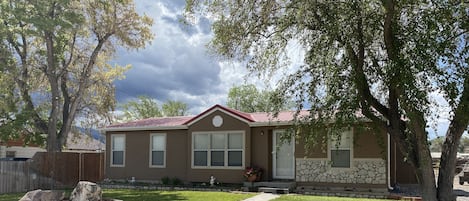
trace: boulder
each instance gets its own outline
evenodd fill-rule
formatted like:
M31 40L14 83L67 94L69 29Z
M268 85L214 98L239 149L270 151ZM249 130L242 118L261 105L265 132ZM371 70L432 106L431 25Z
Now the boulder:
M37 189L39 190L30 191L25 194L19 201L57 201L64 200L65 195L63 191L59 191L45 190Z
M102 199L102 191L100 187L96 184L92 182L84 181L80 181L72 192L70 197L70 201L101 201Z

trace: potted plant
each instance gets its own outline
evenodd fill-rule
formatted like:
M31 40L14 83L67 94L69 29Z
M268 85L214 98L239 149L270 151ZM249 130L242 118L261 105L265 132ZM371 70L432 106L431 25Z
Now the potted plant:
M244 173L244 177L250 182L259 181L261 178L262 173L262 169L254 166L250 166L252 167L246 167Z

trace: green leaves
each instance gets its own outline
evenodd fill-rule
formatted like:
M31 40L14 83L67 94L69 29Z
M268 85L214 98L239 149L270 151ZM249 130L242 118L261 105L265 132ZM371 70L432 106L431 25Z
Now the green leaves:
M229 91L227 101L227 106L234 109L245 112L272 112L289 109L292 107L292 103L288 101L276 91L267 91L269 90L259 91L254 84L245 84L247 85L233 86ZM274 109L274 108L278 107L280 108Z
M124 121L137 120L155 117L159 117L182 116L187 115L187 104L179 101L170 100L166 102L160 107L156 101L156 100L151 98L147 96L139 96L137 100L133 100L126 103L122 105L123 113L124 111L123 118Z
M24 121L42 133L47 133L48 151L60 151L67 135L77 117L82 117L84 122L96 125L110 117L110 112L115 106L113 81L122 77L124 72L130 67L111 66L107 62L111 60L116 48L121 46L131 50L145 47L154 37L150 30L152 20L136 13L135 7L132 0L100 1L82 0L76 1L70 0L40 1L20 0L16 1L0 0L0 38L1 42L0 49L1 54L0 59L9 65L3 69L4 75L9 78L7 82L14 92L15 108L10 107L8 113L12 119L20 119L22 112L26 111L30 112L29 119Z

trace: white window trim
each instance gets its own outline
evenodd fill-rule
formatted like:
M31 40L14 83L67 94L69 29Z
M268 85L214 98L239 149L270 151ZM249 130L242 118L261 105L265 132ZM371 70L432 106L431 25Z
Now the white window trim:
M336 149L338 148L334 146L336 145L332 145L332 142L330 138L328 140L328 150L327 152L328 156L328 160L330 163L329 165L331 169L343 170L347 170L352 169L353 165L354 157L353 158L354 142L353 140L354 136L354 130L352 127L352 129L344 131L345 132L350 132L350 162L349 167L333 167L332 164L331 152L333 149L340 150L347 150L345 149Z
M110 167L125 167L125 163L126 147L126 135L124 134L111 134L111 145L110 149L111 154L110 161ZM123 164L113 164L114 159L113 161L114 146L113 148L114 142L114 138L117 137L123 137L124 141L124 149L122 150L123 152Z
M149 158L149 167L152 168L165 168L166 166L166 162L167 156L166 158L167 152L167 137L166 133L151 133L150 135ZM152 151L154 151L153 148L153 136L164 136L165 143L164 141L165 147L163 151L164 151L163 157L164 157L163 161L163 165L152 165ZM157 151L161 151L161 150L155 150Z
M233 131L218 131L196 132L192 132L191 153L191 168L194 169L232 169L236 170L245 168L245 152L246 140L245 132L240 130L237 130ZM210 135L208 139L211 139L211 134L225 134L225 146L226 148L222 150L225 151L224 156L226 160L223 162L225 162L224 166L211 166L211 151L216 151L222 149L211 149L210 146L211 146L209 141L209 148L207 149L194 149L195 135L197 135L198 134L206 134ZM242 149L228 149L228 139L227 134L229 134L230 133L238 133L242 135ZM241 166L228 166L228 151L242 151L242 162ZM207 151L207 166L195 166L194 163L194 152L196 151Z

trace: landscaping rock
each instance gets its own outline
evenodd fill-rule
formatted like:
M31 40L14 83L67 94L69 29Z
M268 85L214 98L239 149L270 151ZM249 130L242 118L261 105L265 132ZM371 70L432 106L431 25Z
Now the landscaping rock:
M84 181L80 181L72 192L70 197L70 201L101 201L102 199L102 191L100 187L96 184L92 182Z
M37 189L39 190L30 191L25 194L19 201L57 201L64 200L65 195L63 191L57 191L45 190Z

